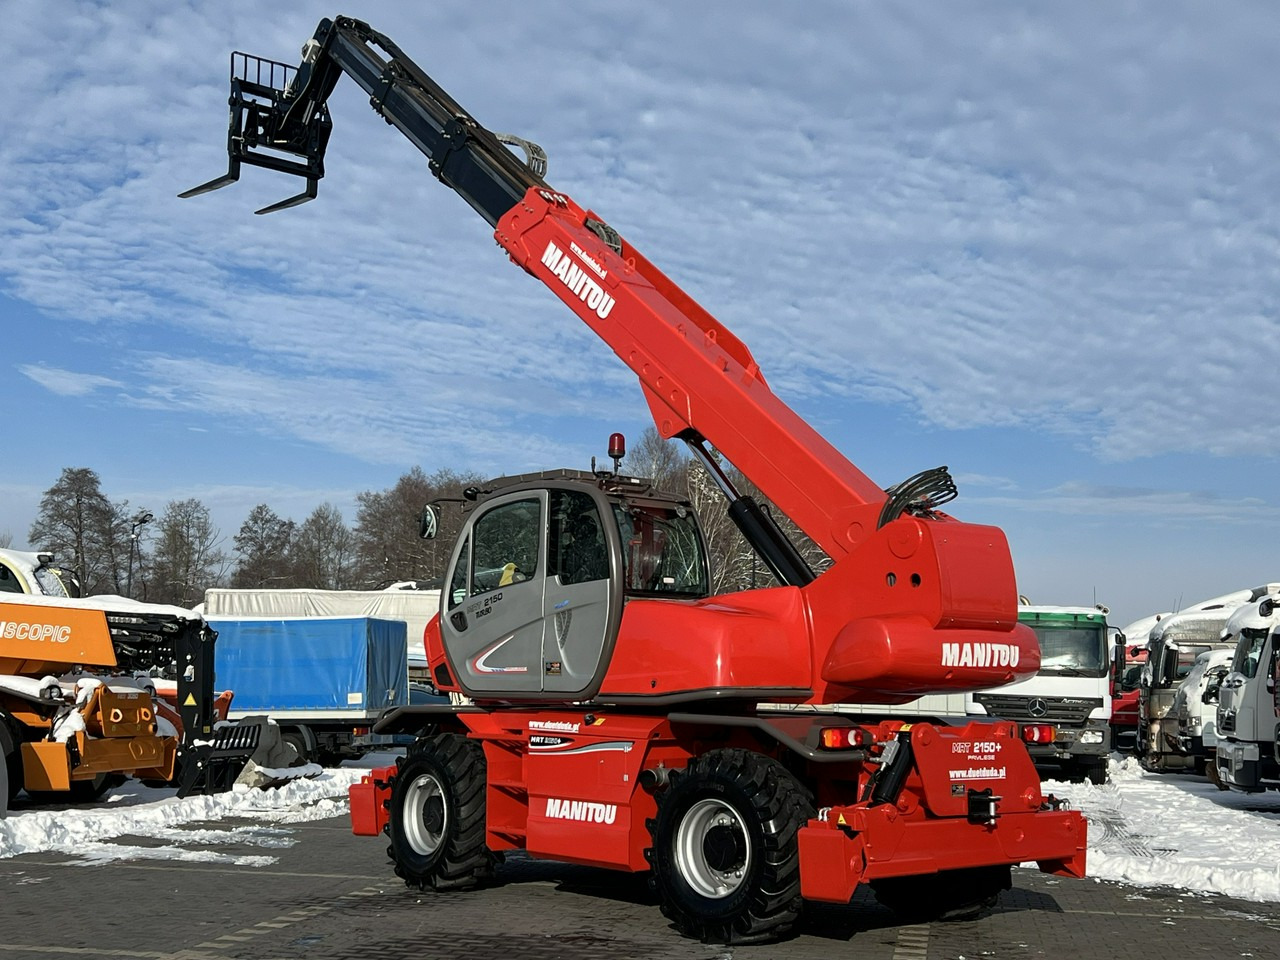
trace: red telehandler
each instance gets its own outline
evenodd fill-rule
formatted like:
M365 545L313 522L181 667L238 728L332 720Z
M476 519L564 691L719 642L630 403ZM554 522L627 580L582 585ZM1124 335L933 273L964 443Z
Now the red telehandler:
M1011 865L1032 861L1055 875L1084 876L1087 825L1081 815L1044 793L1023 741L1053 736L1051 729L1003 722L906 723L891 714L853 716L806 708L845 703L894 705L930 692L981 689L1030 677L1039 668L1036 636L1017 623L1017 593L1007 541L998 528L963 523L938 510L957 493L945 467L927 471L883 491L773 394L747 347L599 217L544 182L545 156L535 144L485 129L388 39L355 19L322 20L296 68L240 53L232 54L228 173L182 195L201 194L236 181L243 162L306 177L305 191L257 212L280 210L315 197L331 126L326 100L344 73L370 94L372 107L428 157L432 173L486 219L510 259L548 286L635 371L660 434L683 440L717 480L735 521L780 585L713 597L701 528L690 503L618 472L622 438L611 438L612 470L558 471L503 478L467 492L465 519L445 576L440 615L426 628L426 648L434 683L459 703L396 709L379 720L378 732L416 735L405 757L351 788L351 818L356 834L388 835L396 873L413 887L462 888L487 880L507 849L549 859L650 874L664 913L682 934L709 942L748 943L778 937L793 927L806 900L846 903L863 882L887 905L913 921L977 915L1011 884ZM707 449L710 443L832 559L816 573L758 501L738 493ZM424 512L424 537L434 533L436 513Z

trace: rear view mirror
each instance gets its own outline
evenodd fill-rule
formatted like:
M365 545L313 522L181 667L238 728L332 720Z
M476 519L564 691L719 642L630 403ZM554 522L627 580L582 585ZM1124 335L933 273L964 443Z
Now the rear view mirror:
M419 533L421 539L430 540L437 536L439 525L438 508L432 504L428 504L422 510Z

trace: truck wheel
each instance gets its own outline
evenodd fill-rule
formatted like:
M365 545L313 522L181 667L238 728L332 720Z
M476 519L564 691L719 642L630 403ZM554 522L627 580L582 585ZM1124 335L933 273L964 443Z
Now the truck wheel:
M281 741L288 744L293 747L301 763L309 763L313 761L307 746L306 739L303 734L295 730L281 733Z
M98 800L111 789L123 784L126 778L121 775L106 773L100 773L91 780L73 781L70 787L70 793L71 801L75 803L89 803Z
M1106 758L1079 761L1072 770L1071 780L1077 782L1088 782L1095 785L1104 785L1107 779L1108 765Z
M20 748L15 746L14 750L3 758L5 763L8 782L8 800L10 804L22 789L24 776Z
M21 739L16 733L13 724L5 714L0 713L0 752L6 768L7 780L7 798L10 804L22 789L24 775L20 747Z
M409 886L424 889L429 885L437 890L469 887L492 875L495 858L485 845L485 817L486 765L482 745L457 734L440 734L416 741L399 763L390 798L388 832L390 840L388 854L395 863L395 872Z
M650 883L658 895L662 911L683 935L706 942L741 944L770 939L789 930L799 917L801 906L798 831L815 813L806 789L777 761L743 749L722 749L694 758L683 772L673 772L669 788L658 794L657 818L647 823L654 843L648 854L652 867Z
M1205 772L1205 777L1221 791L1228 791L1231 787L1223 781L1215 759L1206 763Z
M908 923L921 923L939 920L950 921L974 919L995 905L999 892L1011 888L1011 866L1001 865L944 871L934 874L873 880L870 885L878 901Z

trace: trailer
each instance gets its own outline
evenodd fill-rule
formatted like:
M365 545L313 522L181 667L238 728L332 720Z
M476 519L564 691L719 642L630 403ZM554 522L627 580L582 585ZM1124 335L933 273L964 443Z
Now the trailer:
M366 617L243 617L231 619L212 617L208 623L218 634L215 663L217 679L236 691L229 721L265 714L279 726L282 740L292 745L302 759L329 766L392 742L389 738L375 736L371 730L383 711L409 705L409 687L406 663L406 635L404 622Z
M367 617L404 622L406 627L408 672L411 681L427 681L423 638L427 623L439 610L439 589L435 589L331 590L304 588L282 589L209 588L199 611L214 619L246 617Z

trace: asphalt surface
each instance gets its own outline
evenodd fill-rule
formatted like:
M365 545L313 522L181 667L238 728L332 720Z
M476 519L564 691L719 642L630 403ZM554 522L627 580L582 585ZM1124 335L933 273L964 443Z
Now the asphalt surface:
M684 940L667 924L650 896L644 878L513 856L500 868L495 885L467 892L434 893L407 889L391 872L383 841L352 836L345 817L287 826L293 845L269 850L231 842L216 847L222 853L277 857L271 866L231 866L167 860L126 860L91 866L70 857L34 853L0 861L0 960L44 960L79 957L160 960L331 960L335 958L509 960L627 960L631 958L856 958L860 960L951 960L1006 957L1171 958L1280 958L1280 906L1083 880L1064 880L1020 868L992 914L967 922L900 926L891 913L860 892L849 906L811 905L795 937L775 944L732 948ZM146 845L157 841L121 836L121 844ZM227 829L238 824L222 821L193 829Z

